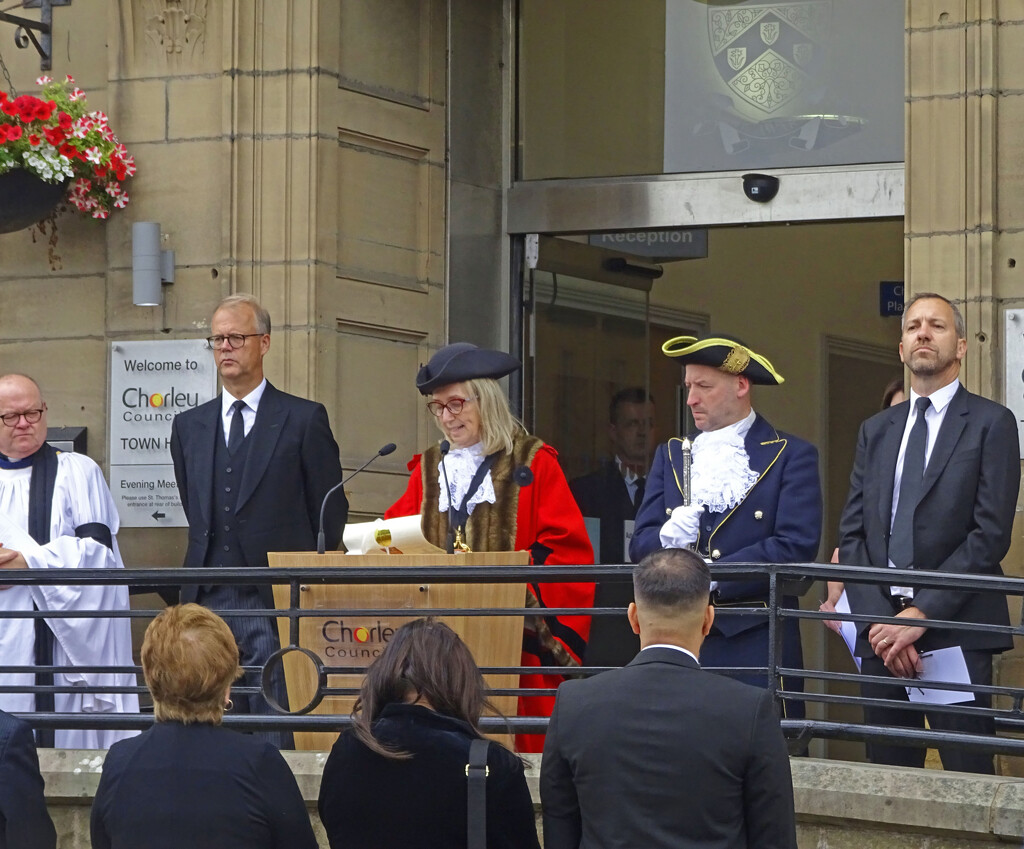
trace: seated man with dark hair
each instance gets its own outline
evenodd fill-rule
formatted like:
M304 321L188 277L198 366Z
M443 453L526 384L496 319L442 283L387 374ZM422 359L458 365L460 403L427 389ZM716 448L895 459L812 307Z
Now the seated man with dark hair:
M714 609L709 603L710 571L701 558L688 550L672 549L650 553L634 570L635 602L629 605L628 619L643 648L630 665L583 680L568 680L560 687L547 734L540 781L546 849L566 849L635 846L670 849L713 847L720 849L796 849L792 780L787 751L769 692L701 669L696 657L714 619Z

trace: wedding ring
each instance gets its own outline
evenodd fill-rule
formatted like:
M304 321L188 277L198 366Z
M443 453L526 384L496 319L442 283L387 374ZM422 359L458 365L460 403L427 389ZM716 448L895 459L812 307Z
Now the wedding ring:
M887 638L884 638L879 642L883 645L889 645L889 642Z

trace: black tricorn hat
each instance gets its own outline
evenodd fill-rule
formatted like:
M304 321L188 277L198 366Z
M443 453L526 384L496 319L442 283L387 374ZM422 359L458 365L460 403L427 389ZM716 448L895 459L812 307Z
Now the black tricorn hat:
M451 344L438 350L426 365L421 366L417 375L416 382L417 389L425 396L440 387L473 379L488 378L497 379L505 376L522 367L520 361L509 354L499 351L480 348L470 343L461 342Z
M754 352L738 340L727 337L712 337L701 339L691 336L679 336L668 340L662 345L662 350L665 355L679 360L682 365L693 364L709 366L733 375L745 375L753 384L772 385L783 384L784 379L774 368L768 359Z

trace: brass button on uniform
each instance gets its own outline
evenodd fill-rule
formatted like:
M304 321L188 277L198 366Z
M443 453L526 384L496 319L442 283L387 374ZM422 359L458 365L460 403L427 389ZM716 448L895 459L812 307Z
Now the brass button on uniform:
M763 511L759 510L754 511L754 516L755 520L761 520L763 517Z
M721 556L721 554L720 550L716 549L712 551L711 556L713 560L718 560Z

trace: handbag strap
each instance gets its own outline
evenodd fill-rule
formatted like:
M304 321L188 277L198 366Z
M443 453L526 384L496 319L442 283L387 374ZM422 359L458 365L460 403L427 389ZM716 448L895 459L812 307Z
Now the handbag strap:
M486 849L486 778L488 773L487 756L491 741L484 739L476 739L471 742L469 753L469 761L466 767L467 783L467 849Z

